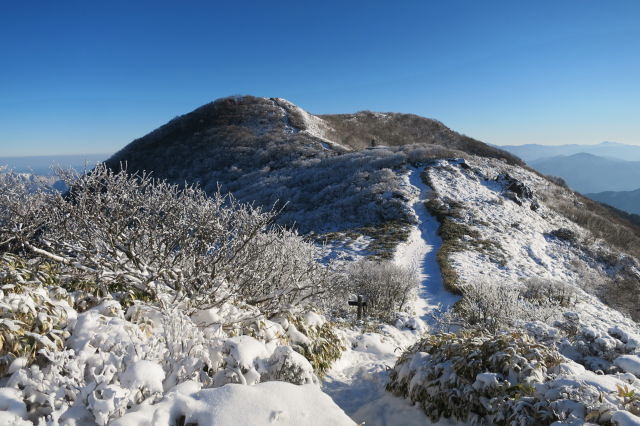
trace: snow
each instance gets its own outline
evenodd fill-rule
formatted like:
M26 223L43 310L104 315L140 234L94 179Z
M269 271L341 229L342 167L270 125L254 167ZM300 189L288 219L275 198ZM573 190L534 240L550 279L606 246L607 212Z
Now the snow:
M614 425L621 426L636 426L640 425L640 417L636 416L632 414L627 411L616 411L611 417L611 421Z
M363 258L371 253L368 249L371 242L374 241L373 238L359 234L356 238L349 237L343 234L340 234L342 238L330 241L322 246L322 262L326 263L333 260L343 264Z
M348 151L352 150L328 138L328 134L333 130L331 126L319 117L311 114L294 104L282 98L277 98L277 103L285 105L289 109L294 110L300 114L304 122L305 128L303 132L308 134L321 140L321 146L325 149L334 149L337 147L344 151Z
M364 422L368 425L394 425L401 419L403 424L432 424L420 408L385 391L387 373L403 350L417 341L424 329L423 322L434 322L433 315L442 310L447 310L458 298L444 289L436 255L441 243L438 233L439 224L427 211L423 203L431 189L421 181L419 168L411 168L403 176L402 188L411 197L409 204L415 217L415 223L411 228L407 241L398 245L394 258L396 264L414 269L421 279L414 308L417 318L399 317L396 323L397 327L382 325L374 332L359 333L355 330L346 330L344 335L348 348L327 373L323 382L323 388L356 422Z
M146 360L140 360L129 364L120 378L121 384L131 389L134 389L143 387L147 389L151 392L163 392L163 387L162 383L165 377L164 371L160 365L154 362Z
M400 330L390 325L384 325L374 333L363 333L357 329L338 330L349 345L342 355L325 375L322 385L323 391L330 395L339 406L358 423L364 422L368 425L395 425L401 417L403 424L430 424L426 416L419 407L413 406L410 402L387 393L385 389L388 368L392 367L402 350L416 341L419 336L417 332L410 330Z
M284 382L266 382L250 386L228 384L219 388L194 391L189 387L176 390L168 395L160 402L152 406L141 407L138 411L125 415L113 423L114 426L175 424L178 418L183 418L185 424L194 424L216 426L303 425L334 426L355 424L333 401L315 385L303 385L299 386Z
M474 389L480 390L488 388L496 387L500 385L500 376L496 373L492 373L486 372L488 373L481 373L476 376L476 380L473 384Z
M320 386L309 361L288 344L310 345L311 339L303 333L305 328L319 328L328 322L323 315L308 310L299 317L304 326L299 329L284 316L268 319L257 316L255 309L228 304L195 313L172 324L158 309L138 303L123 313L119 303L111 299L78 315L64 300L55 304L68 315L66 347L57 353L48 367L27 366L24 357L14 360L0 386L0 424L22 424L27 417L26 400L41 407L50 401L52 407L51 419L81 424L95 421L120 425L184 423L227 425L259 424L352 424L365 421L367 425L431 424L422 409L385 391L388 370L408 347L415 343L440 312L449 308L459 298L444 289L436 255L442 243L438 235L438 224L422 203L433 196L463 204L461 221L477 230L483 239L497 243L506 261L501 264L494 255L466 249L452 255L451 260L463 284L484 276L488 280L517 284L523 279L533 277L557 279L575 286L581 298L571 312L558 312L558 321L529 321L521 326L540 341L555 345L568 359L554 369L552 379L538 387L551 399L564 398L557 406L579 419L584 408L565 394L601 397L616 410L622 406L616 392L624 385L637 392L640 387L640 331L637 324L579 288L585 279L584 270L575 269L577 263L602 278L609 273L572 245L547 235L552 229L569 228L581 236L585 231L544 205L534 212L527 203L523 207L503 197L501 184L494 179L499 172L508 172L539 192L549 183L534 174L492 160L473 158L463 168L461 160L439 160L428 166L432 187L425 185L420 177L421 168L411 167L401 176L402 188L415 219L407 241L399 245L394 257L396 264L415 269L420 279L414 314L398 314L394 326L373 321L332 327L347 348L327 371ZM358 236L336 249L345 261L365 256L371 239ZM37 312L38 306L31 298L12 294L6 298L7 307ZM473 388L495 387L500 384L496 373L482 373L477 376ZM614 411L611 417L613 424L638 424L638 418L626 411ZM308 131L319 138L326 133L319 118L306 115ZM576 332L568 337L561 324L574 323ZM424 362L428 354L416 354L411 362ZM9 319L0 319L9 330L16 325ZM33 293L43 297L47 294L40 288ZM231 330L222 325L238 324Z
M3 421L0 421L0 424L7 424L3 422L10 420L12 415L17 418L25 417L27 412L26 406L22 399L21 394L17 389L7 388L0 388L0 413L2 412L6 413L7 418ZM3 420L1 416L0 420Z
M634 374L636 377L640 378L640 356L634 355L622 355L614 360L614 364L626 372Z
M411 167L408 174L404 175L405 185L410 187L413 197L409 202L416 218L417 223L412 226L407 242L400 244L395 255L395 262L400 265L417 269L421 282L415 307L417 313L423 321L433 323L434 319L433 314L437 311L446 310L460 298L444 289L440 268L436 259L437 252L442 243L438 234L439 222L429 214L423 203L432 190L422 182L420 175L421 169Z
M253 367L257 359L267 357L268 353L263 343L250 336L235 336L225 341L225 347L230 353L230 354L237 363L239 367L249 369Z

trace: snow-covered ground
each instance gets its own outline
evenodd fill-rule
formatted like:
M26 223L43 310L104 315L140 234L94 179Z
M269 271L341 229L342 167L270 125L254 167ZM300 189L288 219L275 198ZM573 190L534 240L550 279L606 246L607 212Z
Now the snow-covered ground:
M420 408L385 391L388 369L392 368L401 353L414 343L428 330L427 325L433 321L433 313L449 308L458 298L444 289L436 255L441 243L437 232L439 224L427 211L423 203L430 189L420 179L421 169L412 168L404 176L403 188L412 197L409 202L417 220L412 226L407 241L398 246L394 259L397 264L414 269L421 279L414 307L416 317L400 319L395 326L381 325L373 332L362 332L356 329L344 330L342 337L347 343L347 349L327 373L323 382L323 390L330 395L339 406L357 422L372 425L388 426L395 425L419 425L432 424ZM438 424L452 424L447 421Z
M422 169L414 168L409 168L409 173L404 176L406 185L410 186L414 195L409 202L418 222L411 229L408 240L397 248L395 259L396 263L416 270L420 278L420 284L415 306L416 312L422 320L428 323L433 323L433 313L446 310L460 298L444 289L441 273L436 257L442 242L438 232L439 223L433 216L429 214L424 204L431 190L422 180L420 176Z
M311 384L299 386L284 382L270 381L251 386L231 384L218 388L200 390L200 384L193 382L184 382L157 404L142 406L137 410L129 413L112 423L115 426L145 426L175 424L177 420L177 413L189 413L184 418L184 424L193 424L215 426L248 425L262 425L273 424L285 426L312 425L324 426L349 425L355 424L316 386ZM246 408L249 400L252 408Z
M474 158L463 166L460 160L450 161L442 160L431 165L429 171L433 189L422 183L419 168L412 168L403 176L405 192L412 195L409 202L418 222L412 227L408 240L397 248L394 259L398 264L415 268L422 279L415 307L417 316L426 323L433 321L433 312L439 307L446 309L456 302L458 297L444 290L436 256L441 243L437 231L439 224L427 211L423 203L426 198L452 200L462 205L462 221L480 232L481 238L496 242L506 260L503 264L495 254L480 253L472 249L455 253L451 258L452 264L464 283L479 277L488 281L518 284L523 278L544 277L571 283L581 295L579 303L563 316L565 321L545 324L539 321L522 324L524 328L537 339L555 345L568 359L553 371L553 379L536 389L565 415L569 424L582 424L587 413L578 400L591 407L589 415L621 425L640 424L640 419L623 407L619 389L638 389L640 381L636 376L639 368L640 334L637 324L579 288L586 270L592 270L593 276L606 276L604 269L565 242L547 236L553 229L568 228L583 236L588 233L543 204L536 210L504 198L502 185L495 180L499 173L510 173L535 190L543 191L548 182L534 174L507 166L492 160ZM422 336L422 329L412 330L400 321L397 327L384 325L372 332L344 331L342 337L347 343L348 348L328 372L322 384L323 388L353 420L371 425L432 424L419 408L386 392L387 370L404 350ZM605 369L614 364L621 372L607 374L587 370L581 363ZM567 320L576 326L576 337L564 337ZM439 424L457 424L451 420ZM584 262L584 267L577 267L578 262Z
M137 302L125 311L113 299L81 312L74 310L73 295L54 296L43 288L15 294L13 287L5 289L3 311L27 311L37 317L44 301L65 312L64 345L49 344L51 364L27 366L26 358L14 359L0 383L0 424L27 424L22 420L46 417L49 424L148 424L187 423L231 425L242 424L307 424L432 425L420 407L385 391L389 371L401 354L428 332L435 314L450 307L458 298L444 289L436 255L442 243L438 235L438 223L427 211L423 203L427 197L462 206L458 220L478 232L482 240L493 242L499 253L483 252L471 247L454 253L450 260L463 285L481 277L490 282L520 285L523 279L538 277L560 280L575 287L580 300L546 321L522 321L522 328L538 341L554 347L565 357L548 381L536 384L535 390L577 425L587 417L587 409L574 401L581 398L603 414L597 419L619 425L640 424L619 394L640 394L640 331L637 324L582 289L586 271L598 279L610 273L578 247L548 235L555 229L566 228L585 238L589 233L543 204L533 209L533 199L521 205L505 197L499 175L507 172L534 190L535 199L550 183L531 172L493 160L474 158L467 160L439 160L429 165L430 188L421 181L421 168L410 168L402 177L402 189L415 216L407 241L398 246L393 261L414 270L421 277L413 315L399 315L394 325L370 321L357 326L331 327L346 348L323 377L320 388L311 363L292 347L311 340L286 318L259 317L248 307L225 306L182 317ZM328 249L351 261L366 255L370 238L360 237ZM325 324L323 316L307 311L296 324L310 329ZM0 324L11 331L18 325L4 318ZM244 323L225 331L221 324ZM442 421L436 424L450 425L456 422Z

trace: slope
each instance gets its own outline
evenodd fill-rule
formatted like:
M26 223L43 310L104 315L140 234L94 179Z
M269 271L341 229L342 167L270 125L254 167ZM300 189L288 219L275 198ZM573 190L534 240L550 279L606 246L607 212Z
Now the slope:
M411 167L406 177L407 182L413 189L415 195L409 202L416 218L416 224L412 226L406 242L399 245L396 250L395 257L396 263L416 270L420 278L416 311L422 320L433 325L435 314L440 311L446 311L460 298L445 289L437 259L437 253L443 243L438 233L439 223L427 210L424 204L430 195L431 189L424 184L420 176L423 168L415 168Z
M419 168L411 167L402 175L411 197L408 202L416 219L411 228L406 242L399 244L395 252L394 261L398 264L415 270L420 278L413 309L416 315L397 319L395 326L381 325L375 332L361 333L356 330L344 330L343 338L349 342L342 356L326 374L322 389L329 394L339 406L357 422L381 426L397 424L401 420L402 424L411 425L432 424L420 409L401 399L387 393L384 388L388 380L387 373L400 355L399 347L408 347L415 343L427 329L427 324L434 326L438 314L450 308L459 297L444 289L436 255L441 243L436 219L428 214L424 204L429 188L422 182L420 175L424 167Z
M241 201L252 202L268 207L276 203L286 206L280 219L280 223L295 224L304 232L326 232L393 221L406 222L411 220L396 171L406 163L442 156L461 155L460 149L481 152L517 163L511 155L455 133L438 122L411 115L391 114L389 120L377 120L368 113L359 113L352 116L316 117L283 99L244 96L220 99L172 121L128 145L109 159L106 164L117 171L124 164L130 172L143 171L153 172L154 176L177 184L196 183L211 194L220 187L223 192L230 192ZM361 150L363 129L389 146L372 149ZM395 139L386 141L393 134Z

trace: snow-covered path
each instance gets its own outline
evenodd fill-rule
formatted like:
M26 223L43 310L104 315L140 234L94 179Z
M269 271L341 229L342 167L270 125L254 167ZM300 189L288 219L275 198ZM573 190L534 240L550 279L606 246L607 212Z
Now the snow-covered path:
M375 333L362 333L357 330L345 330L343 338L351 345L327 373L323 381L323 389L356 422L382 426L403 425L428 425L432 424L419 407L411 405L407 400L396 397L385 391L388 368L393 367L398 356L407 348L420 338L422 330L399 329L390 325L384 325ZM421 169L411 168L408 175L404 176L407 192L413 195L410 204L416 216L417 222L412 228L408 240L398 247L394 259L397 264L415 268L420 278L420 283L415 308L417 316L428 324L433 322L432 312L437 308L446 309L456 301L457 297L444 289L436 255L441 242L437 232L439 224L427 211L423 203L429 190L420 177ZM439 421L439 425L454 424Z
M416 195L410 202L418 222L411 230L408 240L399 246L396 252L395 259L397 264L415 268L421 280L415 307L418 315L430 325L433 321L432 313L439 308L446 311L459 297L451 293L444 288L440 269L436 258L438 250L442 243L438 233L439 222L428 213L424 203L430 188L422 182L420 175L422 169L411 168L408 175L404 177Z

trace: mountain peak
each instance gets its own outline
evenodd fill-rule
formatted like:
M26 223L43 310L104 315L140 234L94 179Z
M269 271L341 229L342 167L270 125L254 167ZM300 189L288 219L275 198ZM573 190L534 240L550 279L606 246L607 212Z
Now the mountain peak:
M290 151L284 157L276 159L277 167L281 167L297 158L320 157L369 148L376 145L397 146L416 144L440 145L446 148L483 156L502 158L513 164L523 164L519 159L506 152L455 132L438 121L411 114L362 112L350 114L322 115L318 116L311 114L289 101L281 98L262 98L249 95L235 96L218 99L174 119L143 137L135 140L108 160L109 166L117 168L121 162L126 162L130 170L154 170L156 174L164 175L162 170L179 168L179 159L196 155L211 168L225 168L258 150L273 150L277 146L279 151ZM271 168L274 158L253 159L258 163L269 163Z

